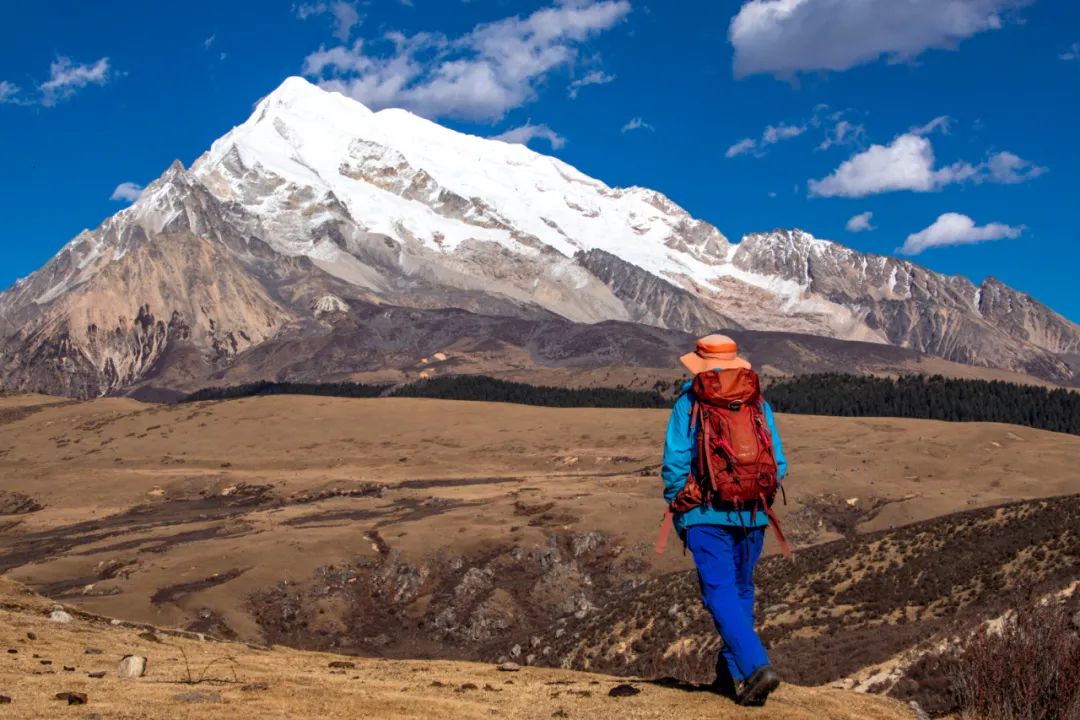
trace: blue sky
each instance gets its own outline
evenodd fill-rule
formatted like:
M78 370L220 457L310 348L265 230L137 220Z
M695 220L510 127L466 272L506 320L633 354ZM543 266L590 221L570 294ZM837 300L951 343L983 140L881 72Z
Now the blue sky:
M661 191L735 240L751 231L795 226L865 251L892 254L900 249L931 268L980 280L991 274L1080 320L1080 295L1075 278L1080 261L1080 3L1052 0L735 0L708 2L641 0L429 0L135 3L104 0L97 2L5 3L0 9L0 208L3 218L0 288L36 269L82 228L96 226L177 158L188 165L218 137L249 116L254 102L290 75L303 74L378 107L401 105L463 131L522 139L613 185L644 185Z

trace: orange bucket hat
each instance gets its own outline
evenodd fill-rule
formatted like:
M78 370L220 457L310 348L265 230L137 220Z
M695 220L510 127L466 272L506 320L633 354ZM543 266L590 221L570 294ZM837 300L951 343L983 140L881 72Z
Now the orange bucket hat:
M726 335L714 334L697 339L695 351L682 356L680 360L686 368L694 375L714 369L737 369L742 368L749 369L751 364L738 355L738 347L736 342Z

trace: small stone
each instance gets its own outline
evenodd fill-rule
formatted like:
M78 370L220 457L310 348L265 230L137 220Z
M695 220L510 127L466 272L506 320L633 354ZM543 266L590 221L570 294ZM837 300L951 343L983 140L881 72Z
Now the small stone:
M189 691L174 695L173 699L179 702L194 703L219 703L223 701L220 693L215 691Z
M504 672L515 672L519 671L522 667L518 664L513 662L504 662L496 666L496 670Z
M457 688L456 692L463 692L473 690L479 690L478 686L473 683L469 682L463 684Z
M120 620L115 618L113 618L109 620L110 625L115 626L119 626L124 622Z
M0 695L0 704L11 704L12 702L12 698L8 696L4 695Z
M55 695L55 699L67 702L68 705L82 705L88 702L87 694L75 692L60 692Z
M553 712L552 717L557 718L570 718L569 714L564 708L560 708Z
M640 693L640 689L631 685L623 683L615 686L610 689L608 695L612 697L627 697L636 695Z
M139 638L145 641L156 643L160 643L160 640L154 632L147 631L145 632L139 633L138 638Z
M118 666L117 672L120 677L131 678L136 678L141 677L146 673L147 661L145 657L134 655L127 655L121 661Z
M764 613L768 615L782 612L786 611L790 609L790 605L786 603L779 603L765 608Z
M332 661L328 663L328 667L335 669L353 669L357 666L354 662L337 660L339 661Z
M45 659L39 661L41 665L46 666L51 666L53 663L53 661Z
M909 701L909 705L914 712L918 720L930 720L930 717L926 711L922 709L918 702L914 700Z
M69 613L63 610L58 609L51 612L48 617L50 621L64 624L71 623L75 618Z
M71 666L63 666L63 670L66 672L73 672L77 669L76 668Z
M105 671L96 671L88 673L88 677L95 679L100 679L105 677L106 673Z
M101 649L93 647L88 647L84 649L84 654L89 655L101 655L104 653Z
M37 639L37 635L32 632L28 632L27 631L26 636L28 640L33 641Z
M10 648L6 651L10 654L18 654L18 650L14 648Z

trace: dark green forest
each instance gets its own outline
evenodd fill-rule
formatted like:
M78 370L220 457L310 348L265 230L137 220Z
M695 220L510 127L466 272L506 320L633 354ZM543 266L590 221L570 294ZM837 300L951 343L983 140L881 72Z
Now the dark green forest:
M768 385L765 395L776 412L860 417L883 416L959 421L981 421L1009 423L1065 433L1080 434L1080 392L992 381L955 379L938 376L905 376L896 379L842 374L817 374L778 380Z
M392 396L502 402L555 407L653 408L669 407L672 400L657 390L634 390L621 387L571 388L532 385L501 380L485 376L443 376L400 387L391 392Z
M857 417L885 416L960 421L984 421L1008 423L1080 435L1080 392L992 381L951 379L940 376L912 376L889 378L835 374L817 374L768 381L765 394L776 412ZM683 381L670 385L659 383L649 391L624 388L569 388L531 385L483 376L462 375L438 377L399 386L349 383L289 383L259 382L236 386L203 389L184 398L181 402L228 399L275 394L298 394L349 397L406 397L501 402L553 407L668 408Z
M378 397L386 392L390 386L386 385L370 385L347 382L339 383L302 383L259 381L240 385L221 387L212 387L201 389L182 398L180 402L191 402L234 399L257 396L290 394L358 398Z

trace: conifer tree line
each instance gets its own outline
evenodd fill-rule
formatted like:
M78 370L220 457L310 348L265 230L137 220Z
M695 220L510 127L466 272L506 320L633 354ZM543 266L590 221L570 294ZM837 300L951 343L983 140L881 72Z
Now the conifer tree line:
M776 412L854 417L883 416L959 421L976 421L1008 423L1065 433L1080 434L1080 393L1064 389L1054 389L995 381L946 378L942 376L905 376L893 378L836 374L814 374L773 381L764 393Z
M766 380L765 395L776 412L855 417L897 417L960 421L979 421L1008 423L1080 435L1080 392L993 381L952 379L939 376L907 376L892 378L830 373ZM228 387L205 388L185 397L181 402L229 399L263 395L294 394L364 398L377 397L409 397L515 403L549 407L668 408L686 380L670 383L658 382L648 390L613 387L571 388L535 385L476 375L434 377L403 385L346 383L296 383L263 381Z

